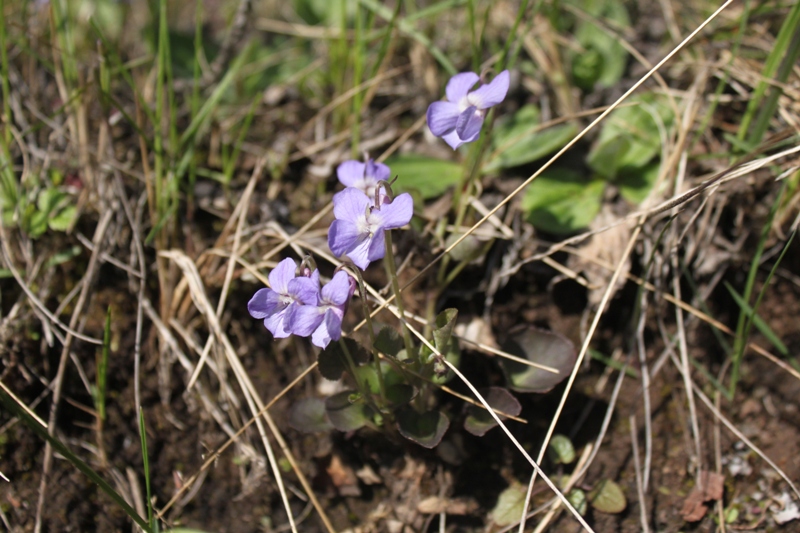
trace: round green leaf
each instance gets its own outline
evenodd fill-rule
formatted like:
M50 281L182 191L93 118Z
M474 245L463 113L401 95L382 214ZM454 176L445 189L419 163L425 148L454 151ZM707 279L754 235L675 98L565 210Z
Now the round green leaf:
M354 402L351 401L351 396L356 395L357 391L346 390L329 397L325 402L325 408L329 419L335 428L341 431L353 431L359 429L365 425L370 417L369 408L360 401Z
M423 199L431 199L442 195L449 188L462 182L464 170L461 165L451 161L410 154L405 154L390 158L385 163L391 168L392 174L398 176L398 180L393 186L393 192L397 193L417 191Z
M511 389L518 392L547 392L569 375L575 363L577 355L573 344L566 338L558 334L531 327L527 327L507 341L503 346L504 351L529 361L555 369L556 373L500 357L499 361Z
M526 212L527 219L538 229L558 234L566 234L573 233L588 226L600 210L606 182L598 179L589 180L577 172L566 169L554 169L540 176L526 188L521 204L522 209Z
M622 512L625 508L627 504L625 496L621 488L613 481L609 479L604 479L587 495L592 506L597 510L605 513L614 514Z
M291 426L299 431L307 433L322 432L332 430L333 426L327 416L326 411L325 401L318 398L305 398L296 402L290 407L288 420Z
M521 412L521 406L517 399L505 388L497 387L489 387L491 388L480 390L481 394L490 406L497 410L516 416ZM468 415L465 420L464 427L470 433L477 436L482 436L491 429L497 425L496 421L488 411L481 407L470 405L468 409ZM503 415L498 415L501 419L505 419Z
M399 432L405 437L427 448L433 448L438 445L447 430L449 426L449 420L444 414L438 411L430 411L421 414L410 408L406 408L397 413L397 421Z
M569 438L564 435L556 434L551 438L548 449L548 452L551 458L555 463L566 464L572 463L575 459L575 451L572 443Z
M526 493L526 488L516 483L506 489L501 493L495 506L491 513L492 520L499 526L506 526L517 523L521 519L524 508Z
M566 496L567 499L573 507L577 510L580 515L584 516L588 510L588 506L586 494L583 490L579 489L572 489Z

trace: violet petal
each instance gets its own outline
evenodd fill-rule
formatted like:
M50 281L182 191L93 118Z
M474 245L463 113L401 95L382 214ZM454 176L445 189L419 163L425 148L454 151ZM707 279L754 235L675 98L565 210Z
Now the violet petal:
M358 181L363 180L365 173L365 164L354 160L350 160L344 162L337 167L337 176L340 182L346 187L352 187Z
M328 232L328 245L334 255L338 257L342 256L350 250L358 245L359 241L362 237L359 233L357 225L347 220L334 220L331 225Z
M459 107L456 103L441 101L431 103L427 111L427 120L430 131L436 136L442 136L455 128L459 112Z
M509 82L510 78L508 69L500 73L488 84L482 86L467 96L470 104L474 105L480 109L485 109L500 104L505 98L509 88Z
M370 205L370 201L364 192L356 188L348 187L336 195L334 199L334 215L337 220L346 220L354 223L361 218L365 217L366 209Z
M480 133L484 119L481 115L477 113L477 108L473 106L470 106L459 116L456 128L456 131L461 139L465 142L470 142L470 138L476 138Z
M343 271L339 271L334 276L331 281L324 286L321 292L323 301L338 306L344 306L350 298L350 286L349 275Z
M465 142L459 137L459 136L455 129L449 133L442 136L442 139L455 150Z
M275 313L280 310L277 307L279 303L279 295L269 288L262 288L256 292L248 303L248 311L253 318L262 319Z
M287 258L283 260L269 273L268 278L272 289L280 294L287 294L289 281L295 277L297 266L296 262L292 258Z
M385 229L393 229L401 227L409 223L413 215L413 199L409 193L403 193L395 197L392 202L383 204L378 212L381 220L381 227Z
M446 96L449 101L456 103L469 93L469 91L480 79L478 75L472 72L465 72L457 74L450 79L446 87Z
M375 261L384 257L385 253L385 245L384 232L383 228L379 228L375 233L369 244L366 254L368 261Z
M317 328L322 321L323 315L320 307L309 305L298 305L292 307L286 317L286 328L291 330L295 334L302 337L307 337Z

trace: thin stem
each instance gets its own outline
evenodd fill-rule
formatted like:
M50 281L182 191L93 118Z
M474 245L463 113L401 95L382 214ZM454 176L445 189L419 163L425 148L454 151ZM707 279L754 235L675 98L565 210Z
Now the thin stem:
M404 306L402 302L401 293L397 276L397 271L393 253L392 239L390 230L384 231L385 247L385 253L384 262L387 274L391 282L393 292L395 296L395 303L402 318L401 323L404 342L408 358L417 361L416 354L410 334L404 322L405 318Z
M385 402L386 398L386 393L384 377L381 369L379 352L375 346L376 339L372 321L371 313L366 296L366 291L360 274L358 278L359 289L366 323L367 331L370 338L370 346L378 378L382 401Z

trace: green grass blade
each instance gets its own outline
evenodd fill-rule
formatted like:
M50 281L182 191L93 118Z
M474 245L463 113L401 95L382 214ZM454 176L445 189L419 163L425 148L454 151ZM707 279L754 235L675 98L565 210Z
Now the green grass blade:
M406 20L401 19L398 24L398 28L404 33L425 47L429 52L440 64L449 75L455 75L458 71L442 50L437 47L424 35L418 31ZM360 4L388 22L392 17L392 11L387 7L383 5L376 0L359 0Z
M106 403L107 371L111 340L111 307L107 307L107 313L104 330L103 343L100 357L97 367L95 401L95 406L100 420L105 420L106 416Z
M785 82L791 70L796 64L800 48L800 3L795 3L783 24L765 64L762 74L764 80L769 80L775 77L776 81ZM747 139L749 145L754 146L759 143L777 106L777 99L781 92L777 87L772 87L771 94L775 93L774 102L771 95L767 102L773 107L769 110L762 100L766 92L772 85L762 80L755 89L739 128L737 136L739 140ZM749 126L758 112L756 124L751 131Z
M192 120L189 125L181 136L179 142L180 151L184 151L190 141L194 141L197 134L201 127L205 125L210 116L217 107L225 92L231 85L236 78L239 71L244 64L249 52L245 49L232 63L229 69L209 96ZM179 165L179 170L175 172L177 176L182 176Z
M146 491L148 519L151 529L154 533L158 531L158 526L153 513L150 477L149 460L147 445L146 430L143 411L140 405L139 410L139 429L141 444Z
M118 506L146 532L155 533L151 527L125 500L115 489L57 438L50 435L46 429L35 420L10 397L4 391L0 390L0 403L10 412L32 430L41 438L50 443L54 450L60 454L79 470L100 487L101 490L111 497Z
M736 303L752 322L753 324L776 349L783 355L788 355L788 350L785 345L760 316L755 313L754 308L750 306L738 292L728 283L724 282L725 287L736 302ZM763 289L759 296L759 299L764 292ZM767 283L766 281L765 288Z
M745 303L751 300L756 277L772 222L779 207L785 190L785 184L772 206L766 221L762 229L761 235L755 250L751 263L742 297ZM747 343L747 339L752 322L743 308L739 315L735 336L732 366L728 392L730 397L734 397L739 378L741 364Z

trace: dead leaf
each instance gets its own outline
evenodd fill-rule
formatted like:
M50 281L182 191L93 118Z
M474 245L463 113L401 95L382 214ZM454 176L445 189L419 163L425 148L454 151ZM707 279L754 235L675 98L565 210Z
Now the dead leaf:
M588 298L592 307L597 307L613 275L613 270L618 264L622 258L631 234L631 222L623 223L612 226L620 217L614 214L610 207L604 207L590 225L590 229L594 231L609 227L605 231L592 235L585 245L580 248L580 255L572 255L568 264L572 270L583 273L591 287L588 294ZM630 260L627 256L622 264L620 275L615 286L612 290L612 297L626 282L626 276L630 270Z
M684 501L681 511L681 516L685 522L696 522L702 519L705 515L708 509L704 502L718 500L722 498L724 491L724 476L710 471L702 471L700 477L700 482L690 493Z
M369 465L365 465L356 472L356 476L364 483L367 485L375 485L383 483L382 479Z
M427 514L438 514L443 512L450 515L466 515L477 510L478 505L474 500L463 498L450 499L433 496L425 499L417 505L417 509L420 513Z
M332 482L337 489L340 495L345 496L361 496L361 491L358 484L358 479L354 473L353 469L343 463L338 455L333 455L331 461L326 470Z

